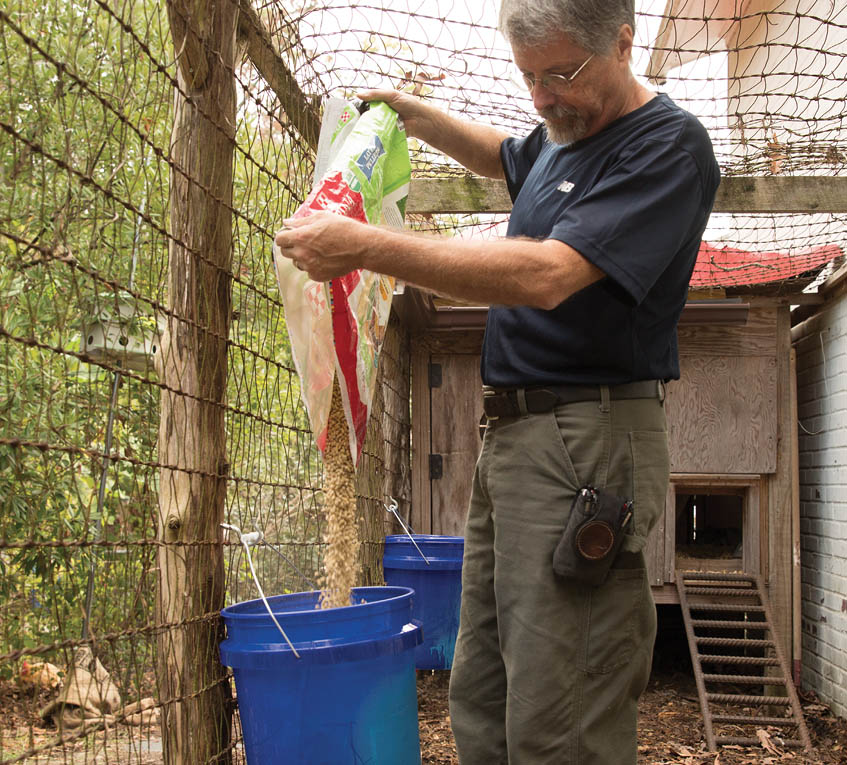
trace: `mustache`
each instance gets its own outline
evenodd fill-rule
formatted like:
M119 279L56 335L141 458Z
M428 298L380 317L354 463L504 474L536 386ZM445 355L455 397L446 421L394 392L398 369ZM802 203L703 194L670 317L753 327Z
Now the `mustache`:
M559 121L568 119L573 120L579 119L581 116L578 110L562 104L555 104L538 110L538 114L546 120L550 120Z

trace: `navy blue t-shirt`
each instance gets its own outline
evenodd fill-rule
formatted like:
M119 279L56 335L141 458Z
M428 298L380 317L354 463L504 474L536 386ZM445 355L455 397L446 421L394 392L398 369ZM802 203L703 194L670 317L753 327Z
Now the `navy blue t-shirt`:
M598 133L566 147L550 142L542 124L524 139L508 138L501 144L501 157L513 205L507 235L564 241L605 273L606 277L571 296L552 311L527 307L490 307L481 360L482 382L497 387L526 387L557 384L616 384L648 379L678 379L679 371L676 326L687 296L688 285L719 182L719 171L709 137L699 121L664 95L658 95L646 104L615 121Z

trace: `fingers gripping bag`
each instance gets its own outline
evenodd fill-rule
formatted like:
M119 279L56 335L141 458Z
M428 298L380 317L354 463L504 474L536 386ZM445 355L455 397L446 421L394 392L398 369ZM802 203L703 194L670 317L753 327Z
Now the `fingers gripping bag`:
M326 283L314 282L273 246L273 254L295 364L301 381L301 390L318 446L324 452L334 378L338 375L349 436L352 462L356 466L363 447L369 410L375 388L378 358L389 317L395 279L360 269ZM353 105L338 98L326 102L316 165L317 183L293 217L303 217L326 210L372 224L383 224L399 228L403 226L411 169L405 132L396 112L383 103L375 102L361 115Z

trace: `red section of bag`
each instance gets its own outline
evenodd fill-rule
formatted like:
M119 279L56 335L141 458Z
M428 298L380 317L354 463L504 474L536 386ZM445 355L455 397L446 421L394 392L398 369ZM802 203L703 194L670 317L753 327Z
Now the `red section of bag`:
M293 217L298 218L306 217L316 212L325 210L368 223L365 215L362 193L352 190L339 171L325 176L322 180L312 191L296 212Z
M330 282L330 295L335 352L342 375L342 388L349 402L359 453L364 443L369 409L361 397L357 376L358 329L355 317L350 309L348 298L361 280L360 272L354 271ZM367 223L362 194L351 189L339 171L324 177L294 214L294 218L303 218L324 210ZM317 436L318 447L323 451L326 444L326 430Z

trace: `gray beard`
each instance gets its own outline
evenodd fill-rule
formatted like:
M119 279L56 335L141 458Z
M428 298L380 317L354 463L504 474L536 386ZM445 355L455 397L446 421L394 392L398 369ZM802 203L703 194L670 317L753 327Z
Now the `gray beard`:
M568 145L577 141L584 137L587 131L587 126L586 122L579 112L568 107L559 105L543 109L539 113L545 120L548 137L551 142L563 145Z

